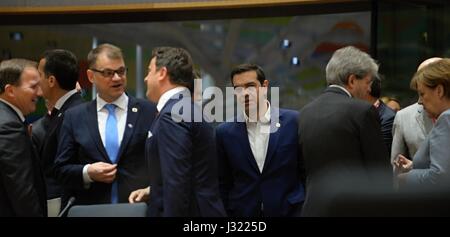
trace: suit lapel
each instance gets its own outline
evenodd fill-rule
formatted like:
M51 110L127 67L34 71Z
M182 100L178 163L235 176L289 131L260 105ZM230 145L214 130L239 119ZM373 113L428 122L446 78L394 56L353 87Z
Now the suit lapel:
M117 162L119 162L121 157L134 133L137 119L140 111L140 107L138 103L137 104L137 100L132 97L129 97L127 116L124 133L120 147L117 158Z
M426 137L427 131L427 130L424 123L425 120L424 116L426 116L425 111L419 109L419 110L416 114L415 118L422 132Z
M235 140L242 146L241 149L244 153L244 156L247 157L248 161L253 168L254 169L259 173L260 173L260 171L258 167L252 151L251 148L249 141L246 124L245 122L236 122L236 126L235 128L237 136L241 138ZM239 141L243 141L244 142L239 142ZM240 121L242 120L237 120Z
M101 154L106 161L110 161L106 151L103 145L99 132L97 114L96 100L92 100L94 101L89 102L88 108L85 116L87 120L87 125L89 129L89 132L92 138L94 143Z
M271 133L270 132L268 147L266 157L263 168L263 173L266 168L271 160L274 154L277 149L278 142L279 140L279 136L282 123L282 117L280 113L280 110L276 108L272 108L271 111L270 129ZM277 115L279 119L272 119L276 117Z

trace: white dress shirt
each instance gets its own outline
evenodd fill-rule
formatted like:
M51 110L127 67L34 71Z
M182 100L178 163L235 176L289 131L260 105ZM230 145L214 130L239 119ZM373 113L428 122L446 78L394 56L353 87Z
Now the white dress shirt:
M60 110L64 104L70 97L76 93L78 92L76 91L78 90L74 89L70 91L69 91L64 95L58 99L54 106L56 109Z
M182 86L178 86L176 87L171 89L167 91L163 94L162 95L158 101L157 105L157 109L159 113L160 112L168 101L172 98L171 97L178 93L182 92L186 90L190 90L187 88Z
M101 98L97 95L96 99L97 105L97 116L99 132L103 144L105 147L106 127L106 123L108 116L108 110L103 107L107 104L114 104L117 106L115 112L116 117L117 121L118 131L118 136L119 142L118 140L119 148L122 141L125 129L127 116L129 98L124 92L120 97L111 103L108 103ZM83 167L83 179L85 184L89 184L94 181L88 175L87 171L89 164L88 164ZM85 189L86 188L90 187L87 185L85 185Z
M248 137L251 149L256 162L261 173L263 169L267 153L270 135L270 104L271 103L267 102L268 108L265 114L260 118L258 122L249 122L248 116L244 113L244 118L245 116Z
M108 116L108 110L104 107L106 104L114 104L117 106L115 112L116 117L117 121L118 131L118 136L119 142L118 140L119 147L120 145L124 134L126 122L129 98L124 92L119 98L112 102L108 103L101 98L97 94L97 115L99 132L104 146L105 146L106 129L106 123Z
M10 106L18 115L22 122L26 121L25 120L25 118L21 110L19 109L18 108L7 101L1 98L0 97L0 101L1 101Z

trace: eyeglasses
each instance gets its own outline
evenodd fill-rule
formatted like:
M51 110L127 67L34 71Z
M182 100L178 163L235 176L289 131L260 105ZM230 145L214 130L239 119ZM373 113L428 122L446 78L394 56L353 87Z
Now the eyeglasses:
M112 78L117 72L117 74L119 77L123 77L126 73L128 68L122 67L116 70L108 69L100 70L92 68L89 70L100 73L103 77L110 78Z

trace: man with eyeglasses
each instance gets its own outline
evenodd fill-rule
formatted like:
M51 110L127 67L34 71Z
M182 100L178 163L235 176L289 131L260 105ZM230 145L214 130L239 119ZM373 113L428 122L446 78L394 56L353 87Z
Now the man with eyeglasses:
M145 140L151 124L156 114L156 106L145 100L133 98L125 93L127 79L126 74L126 68L121 49L111 44L102 44L88 53L88 67L87 74L89 81L93 83L97 90L96 100L76 107L67 111L62 126L58 146L58 152L55 164L58 178L65 186L65 197L76 197L75 204L123 203L127 202L129 193L138 188L148 185L148 175L144 152Z

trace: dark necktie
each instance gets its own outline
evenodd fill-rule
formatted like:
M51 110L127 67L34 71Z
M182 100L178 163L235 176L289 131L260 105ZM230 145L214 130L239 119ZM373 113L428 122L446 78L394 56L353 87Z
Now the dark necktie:
M54 118L55 117L59 114L59 110L55 107L54 107L51 112L50 114L50 118Z

